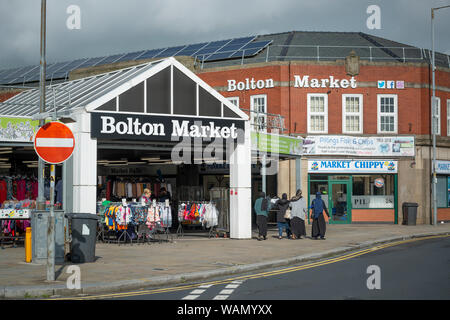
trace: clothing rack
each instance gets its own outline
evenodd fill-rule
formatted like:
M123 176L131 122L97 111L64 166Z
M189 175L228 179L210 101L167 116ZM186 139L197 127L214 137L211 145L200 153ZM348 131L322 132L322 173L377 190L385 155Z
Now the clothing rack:
M97 240L105 241L105 237L106 235L110 244L111 240L111 236L116 237L118 244L136 241L137 242L150 242L155 241L162 242L162 239L155 239L161 232L166 236L166 240L172 239L169 229L169 222L171 225L171 210L166 216L165 224L161 220L161 218L157 212L152 213L157 215L158 221L152 221L152 228L148 225L149 209L158 207L159 206L165 206L165 203L148 204L143 205L139 202L133 202L125 204L122 202L111 202L106 206L100 206L100 215L105 217L98 229ZM119 228L117 224L117 216L106 216L114 212L110 212L111 207L122 207L129 208L131 217L127 217L130 219L125 228ZM133 239L133 235L137 235L135 239ZM107 222L106 219L112 219ZM156 219L154 215L152 219ZM166 218L170 215L170 219ZM112 223L112 228L109 224Z
M179 224L176 232L177 236L177 238L185 236L184 235L184 230L183 225L188 226L196 227L200 226L206 229L207 229L204 225L203 221L200 221L201 216L200 215L197 223L191 223L193 222L192 221L196 221L198 219L192 220L188 220L186 221L191 221L190 223L183 223L185 220L180 221L179 210L179 206L183 204L190 205L191 203L194 204L201 205L199 204L208 205L212 205L216 208L216 204L215 201L199 201L191 200L185 201L179 200L178 202L178 206L177 215ZM213 225L209 228L208 237L209 238L213 237L214 230L218 229L217 228L217 224Z

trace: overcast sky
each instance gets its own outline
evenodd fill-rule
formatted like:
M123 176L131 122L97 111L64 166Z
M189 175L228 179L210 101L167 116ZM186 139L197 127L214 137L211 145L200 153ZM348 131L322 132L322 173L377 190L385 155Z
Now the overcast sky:
M95 57L140 50L226 39L254 35L292 31L330 31L363 32L422 48L431 49L431 7L450 5L450 0L234 0L47 0L47 62L66 61L86 57ZM40 8L41 0L0 0L0 69L39 64L40 54ZM436 50L450 54L450 7L437 11L435 22ZM369 5L378 5L381 10L381 29L369 30L366 23L371 14L366 12ZM70 5L78 5L81 11L81 28L70 30L66 24L71 15L65 12Z

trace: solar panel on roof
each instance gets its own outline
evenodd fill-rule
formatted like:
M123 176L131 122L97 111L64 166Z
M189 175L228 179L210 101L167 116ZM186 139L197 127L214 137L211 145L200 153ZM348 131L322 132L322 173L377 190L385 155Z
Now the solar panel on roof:
M172 47L168 48L165 50L161 52L155 56L153 57L169 57L173 56L186 47L187 46L178 46L176 47Z
M204 61L220 60L228 58L232 53L233 52L220 52L211 55L204 59Z
M8 79L16 78L23 74L26 70L30 68L29 66L25 67L21 67L16 69L14 69L6 76Z
M257 54L270 44L273 41L261 41L259 42L249 43L245 45L240 47L239 50L233 50L225 51L226 49L235 48L241 45L236 44L232 45L228 45L220 50L221 51L206 58L204 61L209 61L220 60L230 58L239 58L253 56Z
M78 66L77 65L77 69L82 68L89 67L96 63L96 61L97 63L99 58L89 58L89 59Z
M115 61L117 60L124 55L123 52L122 54L112 55L113 56L108 56L103 60L102 60L100 64L105 64L117 62Z
M164 49L155 49L153 50L148 50L143 54L142 55L135 58L135 59L140 60L145 59L149 59L154 57Z
M234 39L229 43L232 44L244 44L252 41L256 38L254 35L253 37L249 37L239 38Z
M242 49L260 48L263 48L271 43L273 41L269 40L271 41L263 41L253 42L249 43L242 47Z
M187 46L179 52L178 51L177 55L185 55L190 56L194 54L201 49L207 45L209 43L202 43L198 44L190 45Z
M70 71L77 68L84 63L90 59L86 58L84 59L80 59L73 61L66 65L54 71L58 73L65 71L64 72Z
M143 51L134 52L126 54L117 60L116 62L126 61L130 61L134 60L148 50L141 50Z

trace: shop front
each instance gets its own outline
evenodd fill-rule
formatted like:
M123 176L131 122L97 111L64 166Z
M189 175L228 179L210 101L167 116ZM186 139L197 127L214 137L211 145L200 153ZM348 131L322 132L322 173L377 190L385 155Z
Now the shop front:
M64 197L64 211L99 214L99 203L113 204L131 216L123 221L123 229L130 225L127 221L135 221L144 189L152 190L152 209L159 205L167 191L170 195L170 205L165 206L177 211L171 217L177 218L178 209L175 205L196 202L195 218L201 216L200 205L209 200L204 188L199 169L206 164L227 164L227 170L222 173L228 178L227 185L229 189L227 213L229 217L229 236L236 239L251 239L251 147L249 119L247 115L218 93L175 59L162 60L54 85L49 89L55 96L50 99L56 103L51 113L64 120L74 133L76 144L72 157L64 163L62 170ZM25 99L37 107L19 111L12 107L4 110L14 115L32 118L39 113L37 90L28 90L10 99L7 106L12 106L15 100ZM148 220L140 221L145 226L154 223ZM162 207L160 212L167 212Z
M437 205L437 222L446 221L450 221L450 161L446 160L436 160L435 167L436 165L437 183L436 193Z
M398 223L397 179L398 161L394 160L369 160L337 159L309 159L308 164L308 200L310 205L319 191L329 210L330 215L329 224L366 223Z

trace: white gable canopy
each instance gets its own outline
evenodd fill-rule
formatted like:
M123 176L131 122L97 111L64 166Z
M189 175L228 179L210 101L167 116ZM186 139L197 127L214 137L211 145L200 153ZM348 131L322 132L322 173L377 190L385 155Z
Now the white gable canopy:
M89 77L51 85L46 87L46 109L49 119L56 110L57 117L83 112L114 112L144 114L222 118L248 120L248 116L175 59L166 59L127 68ZM32 118L39 114L39 88L22 92L0 104L0 116Z

